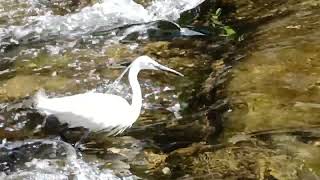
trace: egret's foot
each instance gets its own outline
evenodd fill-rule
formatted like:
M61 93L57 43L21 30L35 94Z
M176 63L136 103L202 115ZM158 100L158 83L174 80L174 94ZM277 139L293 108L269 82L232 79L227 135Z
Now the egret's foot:
M76 150L77 148L79 151L83 151L87 149L85 146L85 144L81 144L81 142L76 142L74 146Z

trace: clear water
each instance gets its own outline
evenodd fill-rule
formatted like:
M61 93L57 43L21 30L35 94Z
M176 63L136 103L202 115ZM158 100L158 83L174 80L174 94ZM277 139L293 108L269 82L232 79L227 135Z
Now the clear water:
M128 134L139 134L135 138L128 136L118 137L108 141L107 137L101 136L92 146L88 145L89 152L78 152L69 144L57 139L58 134L49 135L42 132L41 125L42 117L30 108L30 98L39 88L44 88L50 96L63 96L93 90L119 94L130 100L130 88L127 84L125 78L113 89L112 83L125 68L120 64L129 62L137 56L152 52L159 47L165 52L169 42L151 42L146 39L124 43L118 42L124 37L112 31L110 36L103 36L91 35L97 32L104 32L124 26L152 22L158 20L176 21L182 12L198 6L204 0L184 1L178 1L158 0L145 7L130 0L106 0L65 15L56 15L46 1L38 0L22 1L0 1L0 30L1 64L0 91L1 109L0 136L2 140L0 160L6 172L1 173L0 178L5 179L120 179L138 179L136 175L132 173L130 168L142 167L146 170L139 170L144 176L148 174L147 167L151 164L144 160L144 149L152 144L144 142L155 134L160 133L167 126L173 125L184 118L181 111L186 106L185 99L181 97L184 87L191 86L196 82L191 75L186 74L185 80L173 76L155 73L141 73L140 83L144 92L143 115ZM182 56L181 60L168 59L161 56L158 61L182 72L192 71L193 66L207 67L205 57L196 66L192 60ZM126 156L119 160L117 156ZM181 54L184 49L177 49ZM143 25L139 30L145 30ZM17 154L10 155L13 151Z
M261 3L260 1L232 1L237 11L231 13L236 29L245 32L243 41L235 42L224 38L208 37L176 24L182 12L199 5L202 1L175 1L163 0L143 2L143 6L129 0L92 2L73 11L58 12L49 1L41 0L18 1L14 0L0 0L0 109L0 136L1 140L0 157L1 179L173 179L178 178L221 179L225 178L236 179L319 179L319 96L319 41L319 1L314 0L296 1L270 1ZM139 80L144 93L143 112L137 122L121 136L110 137L100 134L89 138L84 151L76 151L71 144L76 142L81 135L81 129L68 132L61 140L55 123L50 124L51 129L41 128L43 116L30 107L30 98L39 88L44 88L49 95L56 97L94 90L98 91L118 94L130 100L130 89L125 75L119 80L123 71L134 58L146 54L152 56L162 63L185 74L183 78L151 71L140 72ZM242 60L233 65L231 70L229 61ZM206 114L204 104L210 106ZM230 16L223 8L223 15ZM221 115L220 109L228 112Z

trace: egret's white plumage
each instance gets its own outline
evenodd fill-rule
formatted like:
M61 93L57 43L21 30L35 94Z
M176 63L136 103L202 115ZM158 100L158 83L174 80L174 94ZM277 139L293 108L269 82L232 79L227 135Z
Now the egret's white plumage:
M122 132L133 124L138 118L140 114L142 103L142 98L141 89L137 77L139 71L143 69L164 70L183 76L182 74L176 71L162 65L147 56L141 56L132 62L129 68L129 81L132 91L132 101L131 105L123 98L116 95L93 92L89 92L70 96L55 98L47 98L44 93L38 92L35 97L36 108L49 115L53 114L58 118L60 122L69 124L69 127L77 127L82 126L92 131L97 131L104 130L108 131L111 136Z

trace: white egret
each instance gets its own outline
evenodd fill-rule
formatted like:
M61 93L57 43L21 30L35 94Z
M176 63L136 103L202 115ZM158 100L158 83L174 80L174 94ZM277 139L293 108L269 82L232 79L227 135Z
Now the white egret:
M117 95L100 93L92 91L80 94L55 98L48 98L44 93L38 92L35 97L36 108L42 111L47 115L53 115L57 117L61 123L67 123L70 128L75 127L84 127L91 131L103 131L101 130L109 131L109 135L116 135L123 132L127 128L131 127L133 123L137 120L140 114L142 105L142 95L140 86L137 78L139 71L144 69L157 70L162 70L174 73L178 75L183 76L181 73L162 65L147 56L140 56L132 62L130 66L126 69L122 75L129 70L128 78L132 91L132 103L130 104L123 98Z

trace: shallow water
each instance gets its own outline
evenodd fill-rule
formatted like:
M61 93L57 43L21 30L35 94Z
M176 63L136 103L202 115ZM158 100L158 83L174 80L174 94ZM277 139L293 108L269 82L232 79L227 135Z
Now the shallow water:
M230 115L230 119L238 119L230 122L230 126L242 127L240 131L247 132L277 128L296 127L302 127L319 124L320 111L318 106L320 97L319 84L319 48L320 36L318 27L319 9L312 7L315 6L311 2L300 3L296 2L287 11L293 10L296 14L291 14L262 25L251 35L249 47L251 50L244 59L245 63L239 63L233 70L232 74L233 78L228 87L228 93L234 103L235 109Z
M319 24L319 1L272 1L262 3L258 1L215 1L217 6L222 7L225 22L232 24L240 35L239 39L220 37L216 33L207 34L208 29L198 32L192 28L180 27L174 21L190 22L194 25L210 26L210 21L206 22L211 12L199 12L203 7L197 8L179 20L182 12L197 6L204 1L171 1L167 0L139 1L143 6L129 0L93 2L81 1L79 6L52 4L48 1L33 0L22 2L0 0L0 99L1 103L0 126L1 147L0 154L0 177L6 179L139 179L319 179L319 129L320 69L318 48L320 43ZM42 128L43 116L30 107L31 98L38 89L44 88L49 96L56 97L94 90L118 94L130 101L130 89L125 75L114 90L113 83L132 60L139 55L150 55L162 63L184 74L183 78L152 71L141 72L139 79L144 93L143 112L138 121L121 136L107 138L105 134L96 134L88 139L82 151L75 150L72 145L82 134L82 129L71 130L61 135L54 117ZM195 20L191 16L201 17L205 19ZM205 1L207 6L213 1ZM97 23L90 20L93 16Z
M281 172L277 172L272 165L266 168L273 172L271 176L277 179L318 179L320 174L317 154L320 148L317 144L319 139L318 132L320 113L319 105L320 101L319 73L320 63L319 45L320 41L319 30L320 25L318 20L320 10L318 1L284 1L286 2L267 3L263 9L257 2L250 10L239 8L235 16L243 18L236 21L240 27L245 24L253 29L247 29L247 38L239 50L244 57L232 70L231 79L226 90L230 99L231 111L225 115L225 130L222 136L223 141L235 142L248 141L252 138L262 140L268 146L268 150L282 152L282 156L286 159L280 166L286 166ZM258 161L265 158L257 157Z
M200 118L184 111L188 106L189 97L210 72L211 54L201 55L200 50L194 42L205 43L200 36L205 34L182 28L170 21L177 20L182 12L194 8L203 1L155 1L145 8L129 0L115 1L104 1L61 15L46 1L36 1L32 0L22 3L15 1L0 1L0 18L1 73L0 84L1 118L0 136L2 140L1 160L1 177L7 179L123 179L154 178L153 173L162 169L157 166L163 163L167 155L162 153L160 149L171 148L171 143L175 144L181 140L184 146L202 137L201 123L194 129L189 130L200 134L186 138L184 128L177 128L181 124L192 125L194 118ZM102 134L95 137L91 137L92 141L87 142L85 151L79 152L71 146L80 136L79 132L75 130L64 134L64 143L60 138L54 119L44 129L41 125L44 117L30 107L32 98L37 90L44 88L50 97L56 97L94 90L118 94L130 100L130 89L125 76L116 89L110 89L111 84L134 58L145 54L156 57L157 61L183 73L185 77L181 78L159 72L142 72L139 79L144 93L143 114L137 123L120 137L110 138ZM184 43L194 47L184 47ZM69 148L66 156L65 147Z

